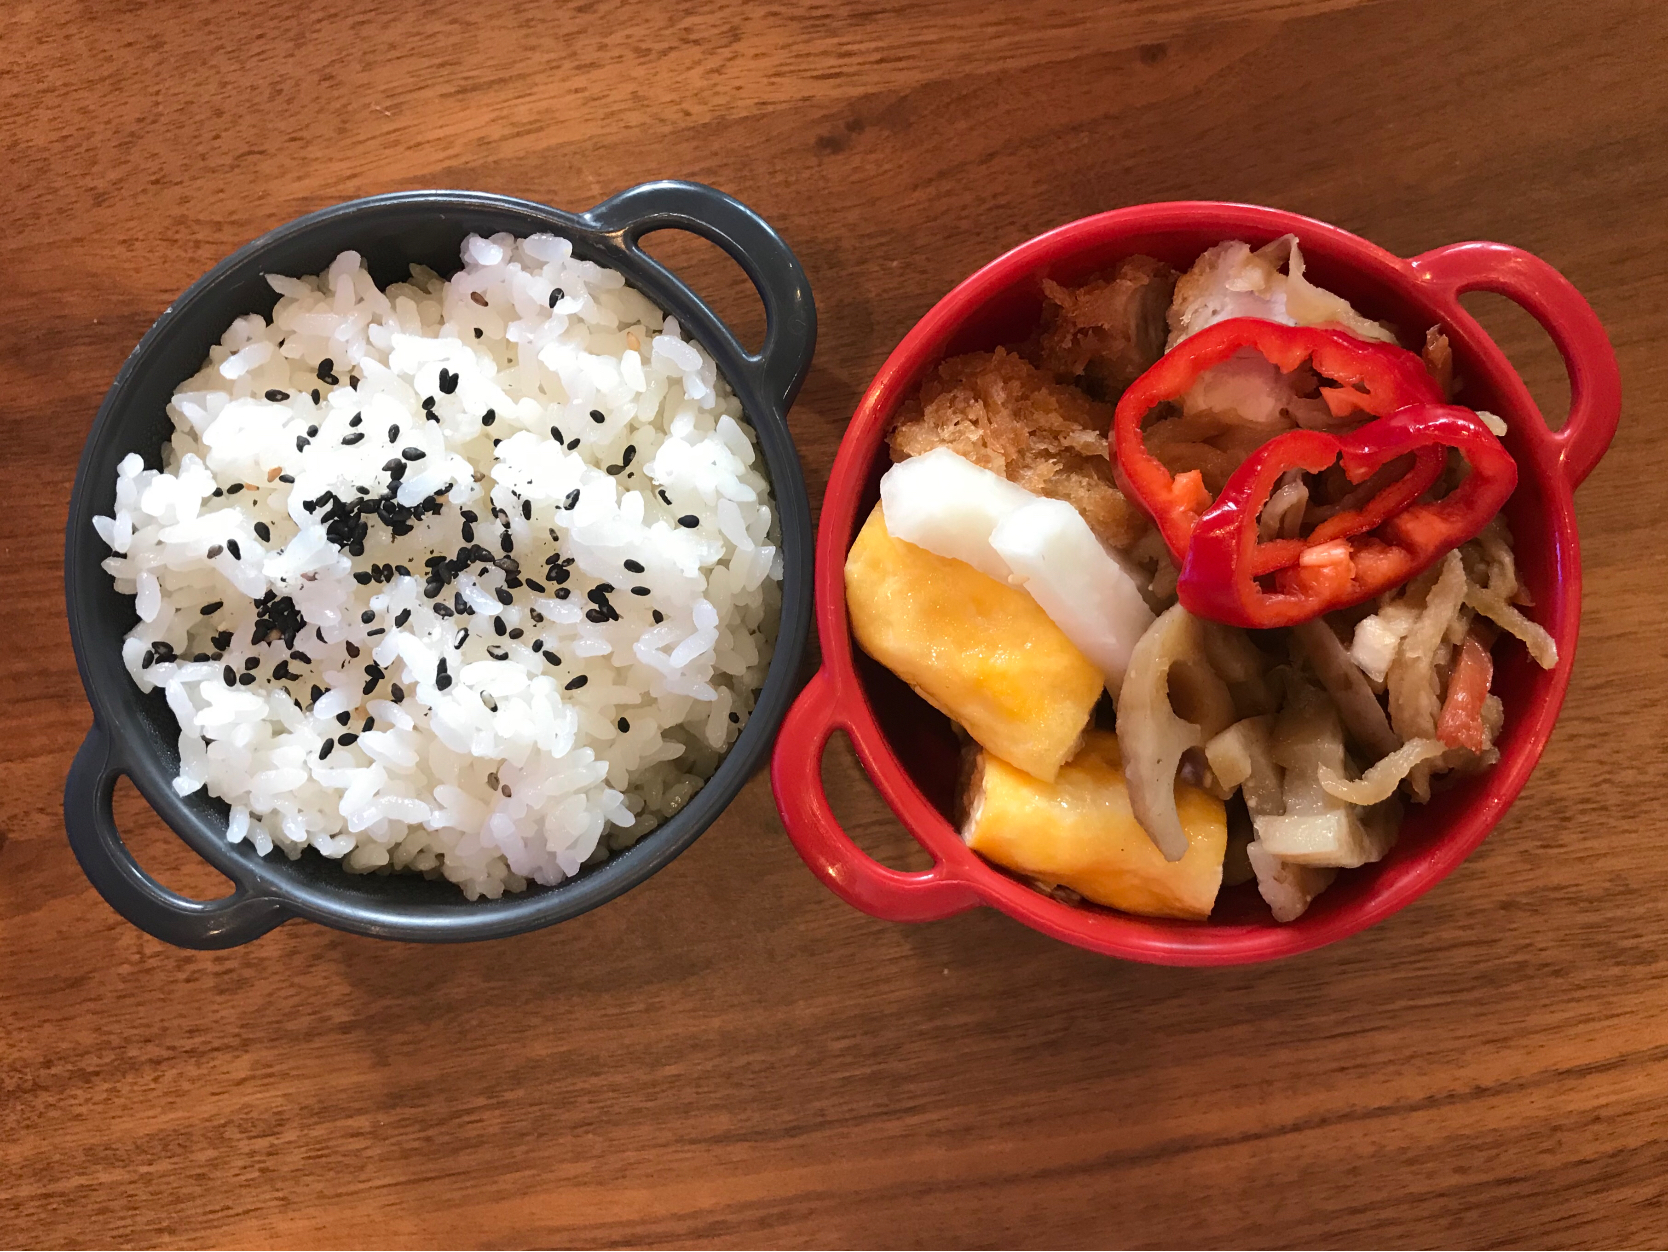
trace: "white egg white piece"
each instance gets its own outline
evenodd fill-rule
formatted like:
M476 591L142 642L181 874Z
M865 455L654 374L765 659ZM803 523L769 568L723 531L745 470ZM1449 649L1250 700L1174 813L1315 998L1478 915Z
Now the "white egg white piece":
M1079 512L1067 502L1035 497L1031 502L1005 516L993 530L988 544L1012 571L1011 583L1023 587L1071 641L1104 674L1107 690L1117 697L1135 645L1155 619L1132 576L1106 552Z
M1006 516L1040 499L1032 493L971 462L947 448L942 447L893 465L880 480L880 497L887 530L895 538L948 558L959 559L1003 583L1010 581L1010 568L989 544L992 532Z

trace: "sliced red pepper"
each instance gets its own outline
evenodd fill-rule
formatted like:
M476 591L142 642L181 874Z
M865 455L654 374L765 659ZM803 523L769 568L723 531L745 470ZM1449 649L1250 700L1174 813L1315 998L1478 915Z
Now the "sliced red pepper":
M1492 661L1489 651L1473 629L1467 633L1452 671L1438 722L1438 738L1449 747L1463 747L1480 754L1484 749L1486 733L1481 714L1492 680Z
M1509 498L1517 482L1517 464L1472 410L1441 404L1415 404L1340 437L1309 430L1288 431L1256 449L1236 471L1194 529L1178 579L1178 597L1189 612L1235 626L1261 628L1287 626L1362 602L1408 580L1447 552L1476 535ZM1386 464L1412 454L1413 468L1359 509L1334 517L1305 539L1259 543L1259 517L1282 475L1293 468L1317 474L1338 461L1350 483L1363 483ZM1466 477L1443 500L1417 502L1437 477L1448 448L1458 449L1471 467Z
M1222 321L1182 341L1125 390L1116 407L1113 431L1115 475L1118 486L1152 516L1179 566L1193 531L1212 499L1197 469L1174 475L1145 446L1142 421L1159 404L1182 397L1205 372L1249 347L1287 373L1308 361L1317 374L1340 385L1320 389L1329 409L1338 417L1357 411L1381 418L1409 404L1442 401L1442 393L1417 355L1394 345L1362 340L1341 330L1319 327L1294 327L1251 317Z

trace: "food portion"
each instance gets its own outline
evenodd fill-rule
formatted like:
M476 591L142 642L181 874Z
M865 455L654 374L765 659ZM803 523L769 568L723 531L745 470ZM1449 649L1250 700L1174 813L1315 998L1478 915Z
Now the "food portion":
M120 465L114 514L94 522L113 554L104 565L138 611L122 655L141 690L161 690L180 725L178 793L206 790L230 805L229 840L296 857L309 846L353 871L412 870L454 881L470 899L558 882L632 844L687 804L743 729L770 661L779 616L781 567L770 493L750 426L711 358L618 273L577 258L565 239L501 235L464 241L461 268L450 280L414 266L410 280L379 289L356 254L345 253L321 276L268 278L280 297L270 317L240 317L167 407L176 429L153 469L135 454Z
M888 533L883 508L876 506L848 554L845 570L848 614L853 634L863 649L914 688L926 700L1001 755L1042 780L1052 780L1078 744L1103 685L1103 675L1026 593L994 578L967 563L897 539Z
M898 411L879 503L847 557L846 586L855 640L953 719L967 738L968 766L957 819L972 850L1056 897L1161 917L1207 919L1221 890L1252 880L1277 922L1295 920L1340 874L1382 860L1394 846L1405 805L1425 803L1447 781L1491 767L1506 719L1491 685L1500 640L1520 640L1538 665L1557 664L1554 640L1528 616L1502 509L1518 477L1498 417L1453 404L1459 382L1444 330L1376 323L1308 279L1299 242L1289 235L1258 249L1231 239L1205 251L1182 276L1152 258L1133 257L1072 287L1047 282L1040 329L1028 342L948 359Z
M1196 919L1208 918L1221 883L1227 829L1224 802L1195 786L1177 783L1174 802L1186 840L1185 855L1173 862L1160 853L1132 813L1116 735L1104 730L1091 730L1077 754L1050 784L983 750L978 752L965 800L964 839L975 852L1002 865L1023 865L1026 874L1050 891L1061 888L1100 905L1148 915Z

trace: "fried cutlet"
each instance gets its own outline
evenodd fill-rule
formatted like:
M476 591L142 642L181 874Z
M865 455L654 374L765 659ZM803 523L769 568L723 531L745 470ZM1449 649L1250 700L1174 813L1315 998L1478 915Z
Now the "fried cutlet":
M944 361L900 410L888 439L894 460L902 460L942 446L1036 494L1073 504L1103 543L1125 550L1145 533L1150 523L1140 509L1128 502L1114 484L1107 443L1112 407L1091 400L1075 387L1060 383L1010 350L998 348L994 352L969 354Z

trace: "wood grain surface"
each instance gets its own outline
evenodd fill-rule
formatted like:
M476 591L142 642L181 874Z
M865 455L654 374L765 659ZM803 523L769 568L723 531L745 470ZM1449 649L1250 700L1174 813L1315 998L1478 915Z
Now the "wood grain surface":
M424 3L253 5L13 2L0 10L0 604L0 1245L1661 1245L1668 1171L1668 756L1668 444L1664 444L1668 10L1661 4L1299 0L917 5ZM301 213L364 193L425 186L480 187L578 210L629 184L666 175L708 180L756 206L798 250L818 295L822 341L792 423L815 500L855 401L892 345L941 294L986 259L1050 226L1115 205L1192 196L1266 202L1333 221L1404 255L1465 238L1496 238L1539 252L1577 283L1611 331L1628 400L1616 446L1579 495L1588 600L1573 684L1556 734L1520 801L1480 851L1437 890L1371 932L1276 966L1198 972L1114 963L1047 940L986 909L927 927L886 925L848 909L813 880L785 840L762 774L688 853L640 889L572 923L509 941L445 949L385 944L293 922L243 950L191 954L156 942L116 918L78 871L61 831L60 787L89 719L62 618L61 533L77 455L101 396L133 343L179 291L236 246ZM842 744L825 765L839 814L877 856L909 865L910 847ZM1515 306L1487 297L1474 304L1550 410L1566 405L1564 374L1547 338ZM207 896L225 887L124 790L120 822L144 862L170 886ZM662 236L662 253L756 339L762 315L738 271L705 244Z

